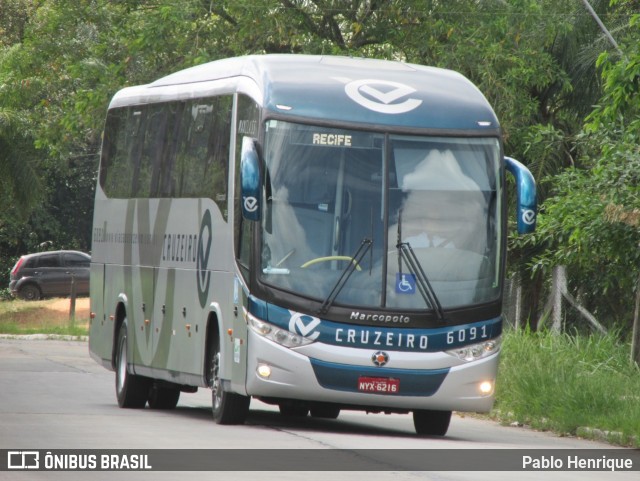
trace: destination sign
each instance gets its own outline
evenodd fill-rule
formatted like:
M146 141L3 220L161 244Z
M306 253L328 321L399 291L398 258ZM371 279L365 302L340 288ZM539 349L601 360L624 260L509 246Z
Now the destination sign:
M306 127L304 128L292 129L289 133L289 139L290 145L299 145L323 147L364 148L382 148L382 140L380 135L366 132L362 132L338 129L331 129L319 127Z
M313 133L312 138L312 144L317 145L343 146L350 147L352 146L352 136L343 134L323 133Z

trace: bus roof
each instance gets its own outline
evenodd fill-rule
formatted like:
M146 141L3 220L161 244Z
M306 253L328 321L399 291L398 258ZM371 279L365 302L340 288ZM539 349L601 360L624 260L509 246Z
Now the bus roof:
M162 78L148 85L136 88L136 97L156 97L157 90L170 89L174 91L189 85L202 87L204 83L226 79L246 77L252 80L262 94L262 105L268 114L326 121L447 131L474 131L493 136L500 128L495 114L483 94L464 76L450 70L392 61L345 57L278 54L246 56L215 61L180 71Z

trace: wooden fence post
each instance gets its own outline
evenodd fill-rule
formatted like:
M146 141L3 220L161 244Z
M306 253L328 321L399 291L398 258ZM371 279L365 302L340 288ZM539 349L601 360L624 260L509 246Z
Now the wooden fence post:
M553 298L552 323L552 331L556 333L562 332L562 300L563 292L566 291L566 272L564 266L554 266L552 273L552 294Z
M71 273L71 277L70 300L70 305L69 318L71 327L75 327L76 303L77 292L76 289L75 277L74 273Z
M631 354L631 361L636 363L636 364L640 365L640 276L639 276L636 288L636 294L634 314L633 323L632 335Z

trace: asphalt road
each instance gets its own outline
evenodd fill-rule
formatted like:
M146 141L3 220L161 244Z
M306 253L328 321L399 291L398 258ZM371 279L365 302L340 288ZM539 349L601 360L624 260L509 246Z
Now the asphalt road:
M638 472L615 472L555 471L540 472L470 471L408 471L401 456L409 450L450 450L444 454L456 457L458 450L473 449L505 450L510 449L530 450L551 449L560 457L564 449L607 449L608 445L518 428L500 426L493 422L454 415L448 435L443 438L419 438L414 433L411 415L368 415L357 412L342 412L337 420L289 419L282 417L274 407L253 400L246 425L240 426L219 426L212 421L210 410L210 391L201 389L197 394L182 394L178 407L174 411L130 410L119 409L115 399L113 373L102 368L89 357L87 342L0 339L0 450L125 449L176 449L187 450L214 449L255 450L278 449L276 456L293 460L306 450L338 449L347 453L362 449L384 449L384 459L371 455L371 464L381 463L381 470L358 473L339 471L322 472L274 471L248 472L242 463L236 471L218 472L54 472L0 471L0 480L154 480L174 479L275 480L282 481L304 479L309 481L318 479L415 480L420 479L450 481L462 480L539 479L588 481L605 479L638 480ZM246 462L251 465L250 450ZM496 471L501 468L497 456Z

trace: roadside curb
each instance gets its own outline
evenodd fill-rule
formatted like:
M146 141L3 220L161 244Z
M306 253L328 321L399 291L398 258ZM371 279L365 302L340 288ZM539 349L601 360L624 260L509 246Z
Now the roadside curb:
M36 334L22 335L4 334L0 334L0 339L17 340L60 340L71 341L88 342L88 336L75 336L69 335L47 334Z
M586 427L578 427L576 431L576 435L582 438L614 444L622 446L631 446L636 444L638 440L638 436L626 436L621 432L604 430L596 428Z

